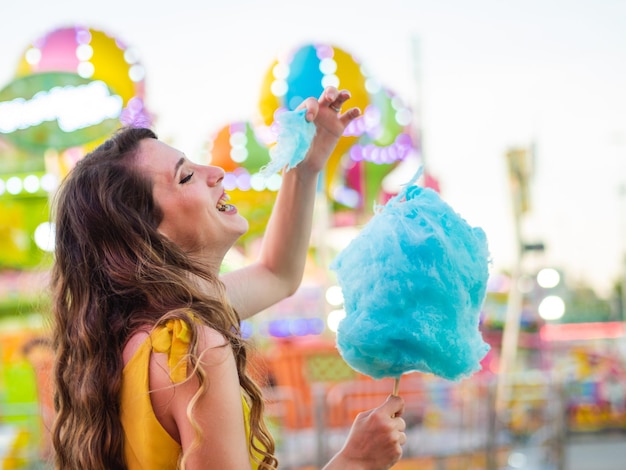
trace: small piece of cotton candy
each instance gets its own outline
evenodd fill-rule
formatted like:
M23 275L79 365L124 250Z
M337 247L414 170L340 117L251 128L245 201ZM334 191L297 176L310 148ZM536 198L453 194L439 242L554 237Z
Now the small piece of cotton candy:
M278 115L277 120L279 127L276 145L270 149L270 156L271 160L266 166L261 169L260 173L266 177L278 172L284 167L288 170L297 166L305 157L316 131L315 125L311 122L306 121L305 115L306 109L294 111L286 111Z
M479 328L480 312L486 291L489 259L486 235L481 228L473 228L431 189L409 185L402 193L391 200L366 224L360 233L337 257L330 266L337 274L343 292L346 317L338 324L337 345L343 358L353 369L377 379L385 377L399 378L402 374L414 371L431 373L449 380L460 380L481 369L480 362L490 348L483 340Z

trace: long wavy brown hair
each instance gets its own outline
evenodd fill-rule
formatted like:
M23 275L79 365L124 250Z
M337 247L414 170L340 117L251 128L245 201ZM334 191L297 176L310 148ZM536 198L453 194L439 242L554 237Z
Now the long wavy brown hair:
M120 416L120 402L123 364L122 353L126 341L137 329L158 326L173 317L183 318L192 332L189 360L201 385L187 410L194 426L193 405L209 384L198 367L197 325L192 316L224 335L230 343L235 355L240 384L251 399L251 446L264 456L259 468L270 470L277 467L274 443L263 421L264 405L260 389L249 376L246 369L248 347L240 333L240 319L226 299L223 285L209 269L190 257L179 247L157 231L163 215L153 197L151 182L135 170L134 162L140 140L157 137L152 131L144 128L124 128L80 161L63 182L55 201L56 242L55 261L52 274L55 407L56 417L52 432L56 469L124 470L124 436ZM210 295L200 290L190 274L211 282L217 294ZM184 468L185 454L179 460L179 467ZM201 433L197 428L196 441L200 441Z

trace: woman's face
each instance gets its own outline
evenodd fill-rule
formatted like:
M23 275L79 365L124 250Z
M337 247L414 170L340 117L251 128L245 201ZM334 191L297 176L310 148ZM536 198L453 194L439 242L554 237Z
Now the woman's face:
M158 228L160 232L187 251L222 258L240 236L248 230L248 223L227 200L222 184L224 172L220 167L198 165L189 161L183 153L156 139L143 139L140 143L136 163L137 171L150 178L153 184L153 198L163 214L163 219Z

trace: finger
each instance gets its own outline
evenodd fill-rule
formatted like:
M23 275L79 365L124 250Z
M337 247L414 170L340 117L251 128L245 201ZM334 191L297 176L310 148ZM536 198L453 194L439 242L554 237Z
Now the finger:
M349 91L345 90L341 90L335 99L332 103L330 103L331 108L335 109L336 110L341 110L342 105L348 100L352 97Z
M401 459L403 454L403 450L402 445L399 444L401 443L396 443L396 458L394 463L400 460Z
M309 97L302 102L295 110L300 110L306 108L306 112L305 114L306 120L310 122L314 120L319 110L319 103L315 98Z
M350 109L345 112L340 116L340 120L346 125L350 123L350 121L351 121L357 118L361 115L361 112L359 108L355 107Z
M404 401L401 397L397 396L390 395L384 403L380 407L380 409L390 416L393 417L401 416L404 410Z
M341 113L341 109L344 103L351 98L350 92L346 90L342 90L338 92L336 97L333 101L329 103L329 107L337 113Z
M334 102L340 95L340 93L335 86L329 86L324 89L321 95L319 101L319 106L328 106Z
M399 417L398 418L394 418L396 427L399 431L404 432L406 429L406 423L404 419Z

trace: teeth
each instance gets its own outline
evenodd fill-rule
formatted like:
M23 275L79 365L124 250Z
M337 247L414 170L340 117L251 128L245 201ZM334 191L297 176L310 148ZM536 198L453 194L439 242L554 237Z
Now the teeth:
M216 205L217 209L222 212L227 210L229 209L228 205L229 206L233 207L226 202L230 200L230 196L228 194L224 193Z
M223 204L219 206L218 205L218 210L222 212L228 212L233 210L234 208L235 207L231 204Z

